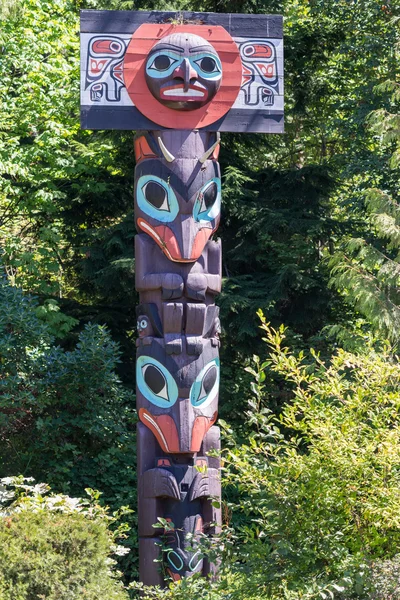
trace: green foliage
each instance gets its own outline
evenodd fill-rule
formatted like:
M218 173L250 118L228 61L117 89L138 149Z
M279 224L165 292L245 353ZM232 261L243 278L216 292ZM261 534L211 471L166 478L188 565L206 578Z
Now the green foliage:
M36 308L36 314L38 318L46 323L50 334L57 338L64 338L73 327L79 323L79 321L61 312L58 304L55 299L48 299L41 305Z
M352 238L345 246L347 252L337 252L330 262L332 278L330 284L341 291L348 302L354 304L361 314L365 315L374 328L388 336L394 341L398 341L400 333L400 297L398 284L400 273L400 269L397 258L393 259L382 249L377 248L363 238ZM387 237L392 236L390 244L392 246L397 243L395 239L395 233L388 225L387 232ZM390 218L389 212L379 214L382 221Z
M331 284L341 290L347 301L354 304L361 313L366 316L375 329L390 337L394 341L398 341L400 333L400 301L399 288L400 268L399 264L400 236L400 206L395 198L388 193L378 189L372 189L367 192L366 203L373 229L373 235L368 238L352 238L346 242L344 251L336 253L330 261L332 272Z
M231 424L225 427L225 444L229 444L225 493L238 533L224 533L221 576L218 583L191 579L162 591L147 591L149 597L221 600L339 598L342 592L360 598L362 583L371 598L390 598L397 569L396 478L395 393L397 362L383 346L382 333L397 341L399 323L398 278L399 224L398 213L398 88L396 80L399 1L295 0L181 0L177 2L146 0L4 0L0 8L0 259L10 282L41 297L39 302L2 282L0 292L0 470L5 476L20 471L52 484L60 492L82 495L86 487L101 489L112 509L135 503L135 444L132 402L135 313L132 204L134 163L131 132L84 132L79 129L78 8L185 10L283 14L285 18L286 136L223 135L220 159L224 178L223 222L219 231L224 243L224 291L220 298L223 332L221 413ZM264 352L255 310L261 307L276 328L283 321L290 327L284 332L295 353L285 352L272 330L266 332L274 351L268 360L251 362L250 355ZM119 559L127 580L136 575L136 551ZM323 354L326 366L315 356L297 356L297 351L311 343ZM334 255L334 295L330 289L327 257ZM347 347L329 362L334 339ZM103 324L107 324L123 351L122 359ZM131 387L120 384L116 369ZM97 597L113 596L103 589ZM371 571L376 582L366 582ZM126 543L135 545L134 533ZM133 516L120 517L134 524Z
M65 1L57 3L26 0L20 3L17 13L2 15L0 40L1 48L0 75L0 231L2 238L3 262L14 279L33 289L39 289L45 293L58 292L62 289L63 263L66 246L60 234L60 217L55 215L57 202L65 196L55 183L60 173L71 168L74 159L69 155L72 134L79 128L75 120L76 104L71 95L72 89L77 94L78 87L72 82L78 71L77 51L78 47L76 20L71 10L72 5Z
M261 598L334 598L340 592L360 598L370 583L369 561L387 560L397 553L400 540L399 470L400 432L398 421L400 373L400 363L387 349L381 353L371 350L359 356L339 349L328 364L322 361L315 352L294 354L284 345L284 329L274 330L263 319L263 328L271 353L263 364L257 359L252 372L256 379L249 411L249 438L247 443L228 449L228 482L240 490L239 508L248 518L237 532L245 545L240 551L241 569L252 574L247 584L249 593L257 588ZM293 398L285 406L279 418L273 416L268 409L264 374L267 364L293 387Z
M20 0L17 11L1 12L0 53L0 229L1 246L0 259L11 282L46 299L50 297L62 302L68 297L66 308L70 315L85 323L89 321L109 324L116 331L118 340L125 344L129 338L125 330L133 328L134 316L132 222L126 215L132 203L132 185L134 169L132 135L81 131L79 122L79 4L71 0ZM132 323L125 326L129 315Z
M389 79L376 86L376 91L382 93L383 97L381 103L385 106L371 112L366 120L369 132L373 137L375 154L384 160L381 174L376 173L368 182L383 187L366 187L363 192L364 205L368 216L362 236L346 239L341 243L342 249L330 259L331 274L331 286L339 289L348 303L354 305L369 321L375 330L390 338L393 342L398 342L400 333L399 259L400 241L400 207L398 199L399 158L400 154L399 117L398 111L400 95L398 84ZM398 42L395 47L398 51Z
M97 505L94 493L91 502L65 496L52 494L47 497L48 485L35 485L21 478L11 478L0 481L9 491L0 495L0 508L5 496L13 501L0 513L0 600L27 600L43 598L50 600L96 600L100 597L118 600L128 599L128 595L124 590L113 567L116 562L109 556L120 549L114 545L115 534L108 530L108 523L113 520L105 509Z
M400 597L400 555L395 555L393 559L376 561L371 564L370 583L368 591L366 596L367 600L398 600Z
M105 500L114 510L123 505L135 504L136 475L135 470L135 416L133 412L133 396L120 382L115 372L119 359L119 350L104 327L88 324L80 334L76 347L71 352L54 345L49 326L37 317L37 302L2 279L0 288L0 475L7 476L17 472L44 479L59 490L79 495L88 487L102 490ZM136 562L136 555L126 559Z

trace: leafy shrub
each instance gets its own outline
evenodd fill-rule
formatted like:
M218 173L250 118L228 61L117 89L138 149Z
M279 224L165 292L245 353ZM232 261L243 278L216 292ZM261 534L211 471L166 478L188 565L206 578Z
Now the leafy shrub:
M90 503L60 495L44 496L49 487L42 485L29 485L20 478L14 481L3 479L3 483L16 484L17 492L15 497L3 487L0 499L7 502L10 498L15 500L0 512L0 600L97 600L102 597L111 600L127 600L127 594L112 568L115 562L109 557L114 549L115 535L108 530L108 522L114 519L95 502L96 494Z
M124 505L136 504L135 441L135 418L133 393L121 384L115 371L119 360L119 351L105 327L88 324L80 334L76 348L68 352L55 344L49 325L38 317L36 299L9 285L4 279L0 281L0 477L23 473L41 481L47 481L57 491L79 496L83 495L86 487L103 491L105 501L115 510ZM137 553L123 560L126 572L135 572ZM136 533L133 527L131 545L136 543ZM125 565L126 559L135 563ZM134 517L128 517L133 524Z
M220 542L226 547L220 554L221 571L218 581L206 581L195 578L171 584L164 590L147 589L144 597L149 599L180 600L189 597L198 600L348 600L399 600L400 492L400 425L398 419L400 404L400 362L387 347L379 351L366 345L363 353L355 354L341 349L325 364L315 352L294 354L285 345L285 329L273 330L261 315L264 334L271 351L265 362L254 356L254 367L247 369L254 379L243 431L247 428L248 440L240 444L230 429L225 425L225 497L229 496L236 533L226 531ZM272 370L280 375L291 395L279 417L271 413L269 403L267 374Z
M369 577L370 583L369 589L365 600L400 600L400 555L398 554L391 559L380 561L376 561L372 563Z
M400 361L387 349L379 353L366 347L364 354L356 355L339 349L329 363L324 363L315 352L294 354L284 346L284 327L275 332L263 319L263 329L272 352L264 363L255 357L255 368L250 370L255 380L248 414L249 438L245 444L235 445L233 439L227 455L227 482L240 490L238 506L233 506L234 513L245 514L246 522L236 529L240 544L233 569L248 574L244 599L252 596L271 599L363 598L371 586L379 586L387 564L396 573L395 564L388 562L400 549L400 427L398 417L400 406ZM267 367L279 373L293 389L293 397L278 418L269 413L265 392ZM380 596L389 598L396 586L394 576Z

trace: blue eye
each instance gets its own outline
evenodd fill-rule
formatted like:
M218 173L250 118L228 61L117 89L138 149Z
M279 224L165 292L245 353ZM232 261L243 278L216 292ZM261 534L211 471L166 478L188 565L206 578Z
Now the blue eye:
M213 178L202 187L197 196L193 212L193 215L196 221L211 221L216 219L220 215L221 201L221 182L219 178Z
M171 550L172 551L169 551L167 556L168 560L173 568L179 571L183 568L184 564L182 559L175 551Z
M201 554L200 551L197 551L191 559L189 564L189 568L191 571L195 571L196 569L202 561L202 559L203 559Z
M156 78L163 78L171 75L175 69L182 60L182 56L171 51L165 50L160 50L149 58L146 65L146 73L150 76Z
M139 176L139 178L136 184L136 199L139 208L148 215L161 222L172 222L178 214L179 210L179 206L178 201L174 192L170 185L162 179L154 175Z
M190 61L192 65L200 76L207 79L216 80L220 78L222 74L222 67L221 63L219 59L216 55L204 53L191 58Z
M161 363L149 356L140 356L137 361L136 372L138 389L143 395L148 400L153 404L162 408L169 408L174 405L178 397L178 389L175 381L170 373Z
M210 362L202 369L192 386L190 392L190 399L193 406L196 407L202 406L204 408L212 403L218 393L219 388L220 370L220 364L218 358Z

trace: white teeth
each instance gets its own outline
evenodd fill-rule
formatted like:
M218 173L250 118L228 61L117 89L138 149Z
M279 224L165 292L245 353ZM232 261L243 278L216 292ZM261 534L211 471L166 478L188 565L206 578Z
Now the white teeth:
M195 90L193 89L189 89L186 91L182 88L175 88L177 89L163 91L163 95L166 96L175 96L196 97L202 97L204 96L204 92Z

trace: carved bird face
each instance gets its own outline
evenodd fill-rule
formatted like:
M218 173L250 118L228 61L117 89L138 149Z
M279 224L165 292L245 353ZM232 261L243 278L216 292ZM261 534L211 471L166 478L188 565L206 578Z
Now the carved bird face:
M202 530L202 526L201 507L200 503L195 503L200 505L197 508L198 514L194 515L190 515L182 521L182 529L179 528L176 522L178 519L172 516L170 518L175 526L175 530L169 530L166 536L166 542L165 565L170 575L175 581L193 574L202 570L203 564L203 557L200 551L196 547L196 537ZM193 537L187 538L187 533L191 533ZM182 507L177 507L176 513Z
M210 102L217 92L220 86L222 78L222 66L221 61L214 47L204 39L194 34L176 33L163 38L153 46L146 62L145 73L146 82L153 96L162 104L170 108L183 111L193 110L201 107Z
M219 225L221 206L221 183L219 166L216 161L208 160L202 166L196 159L188 160L177 159L167 167L161 160L149 159L141 162L137 165L135 175L135 216L137 227L148 235L157 243L168 259L177 262L193 262L199 259L208 240Z
M211 340L203 340L204 348L201 356L190 356L183 354L175 356L167 354L162 340L154 339L150 345L139 347L136 367L137 389L137 407L140 420L153 432L161 448L167 453L198 453L205 435L217 418L220 372L220 367L217 347L213 346Z

